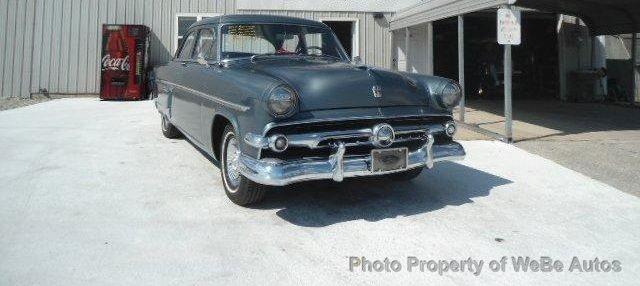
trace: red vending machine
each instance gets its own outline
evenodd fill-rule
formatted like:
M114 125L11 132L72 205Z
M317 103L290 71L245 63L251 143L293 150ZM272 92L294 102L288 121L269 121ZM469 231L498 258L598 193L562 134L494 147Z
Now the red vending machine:
M100 99L107 100L138 100L146 98L146 92L147 86L146 79L148 59L149 41L149 28L142 25L103 25L102 30L102 50L101 73L101 82Z

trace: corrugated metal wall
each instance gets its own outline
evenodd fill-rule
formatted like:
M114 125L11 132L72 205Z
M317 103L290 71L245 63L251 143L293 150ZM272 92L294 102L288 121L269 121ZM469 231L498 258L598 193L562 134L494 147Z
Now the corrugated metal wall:
M374 19L374 13L364 12L329 12L307 11L287 11L265 10L261 11L253 10L238 10L237 13L281 15L310 19L319 21L323 19L329 19L334 20L344 18L344 19L357 18L359 23L359 54L365 64L389 68L391 65L390 61L391 39L388 20L392 18L392 13L385 13L383 18L379 19Z
M103 24L143 24L149 26L152 31L151 41L152 47L151 55L152 64L168 61L171 57L174 49L175 13L213 13L230 14L235 13L235 0L0 0L0 98L13 97L27 97L45 87L50 93L90 94L99 92L101 28ZM324 19L357 18L359 22L359 54L365 63L378 66L390 67L391 40L388 21L392 15L387 12L382 19L374 19L374 13L356 12L257 11L239 11L243 13L253 13L286 15L317 20Z
M395 49L393 56L397 61L395 68L400 71L405 71L409 72L427 74L427 54L426 50L427 42L427 27L426 24L416 25L409 28L410 36L409 41L410 41L408 58L407 59L406 43L406 29L393 30L393 49Z
M46 88L52 93L98 93L99 87L101 24L143 24L152 28L152 64L169 60L174 49L175 13L234 13L236 0L0 0L0 97L28 97L31 92L36 92L41 88Z

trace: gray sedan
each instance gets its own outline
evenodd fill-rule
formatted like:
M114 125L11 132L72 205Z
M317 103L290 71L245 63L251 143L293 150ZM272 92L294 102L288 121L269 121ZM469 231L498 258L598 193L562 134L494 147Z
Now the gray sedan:
M328 179L340 182L345 178L364 176L386 176L395 180L410 180L439 161L461 159L466 155L461 145L452 140L456 128L451 111L461 98L461 88L452 80L430 76L386 70L363 65L348 57L331 29L322 23L298 18L260 15L229 15L201 21L190 27L174 59L154 71L156 104L162 119L162 131L166 137L173 138L183 135L219 162L226 193L235 204L245 205L261 201L268 186L281 186L303 181Z

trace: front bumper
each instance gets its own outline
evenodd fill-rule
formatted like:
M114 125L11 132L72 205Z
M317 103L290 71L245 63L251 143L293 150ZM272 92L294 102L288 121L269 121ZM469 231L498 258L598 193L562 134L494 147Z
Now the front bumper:
M345 178L367 176L374 176L400 172L411 169L427 167L432 168L435 162L444 161L452 161L464 159L465 151L459 143L455 142L439 145L434 145L435 138L430 134L425 145L421 148L408 154L407 168L388 172L371 172L371 156L344 157L345 149L344 144L337 145L329 159L306 159L294 161L281 161L265 159L259 160L245 155L241 155L238 167L242 175L255 182L266 185L281 186L304 181L328 179L340 182Z

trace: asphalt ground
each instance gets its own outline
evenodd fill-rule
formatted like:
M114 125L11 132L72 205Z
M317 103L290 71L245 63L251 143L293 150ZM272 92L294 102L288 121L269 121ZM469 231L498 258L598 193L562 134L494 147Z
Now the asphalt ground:
M640 278L640 199L606 184L515 147L495 141L463 141L469 157L458 163L441 163L412 182L397 183L376 179L350 180L342 184L319 182L294 185L280 191L268 193L265 202L247 209L232 204L224 194L216 162L204 156L187 141L165 139L160 132L160 119L151 102L101 102L96 99L62 99L0 112L0 285L239 285L255 284L324 285L419 284L450 285L486 284L507 285L635 285ZM511 257L529 257L540 261L542 255L563 263L562 272L515 271ZM364 272L355 263L363 258L372 265L387 258L402 265L399 271ZM569 271L574 256L580 261L598 259L598 268ZM485 267L453 271L452 259L461 262L470 258ZM411 257L426 261L424 271L414 267L408 272ZM506 257L505 268L492 271L489 265ZM429 260L448 266L432 273ZM610 267L619 262L617 271Z

